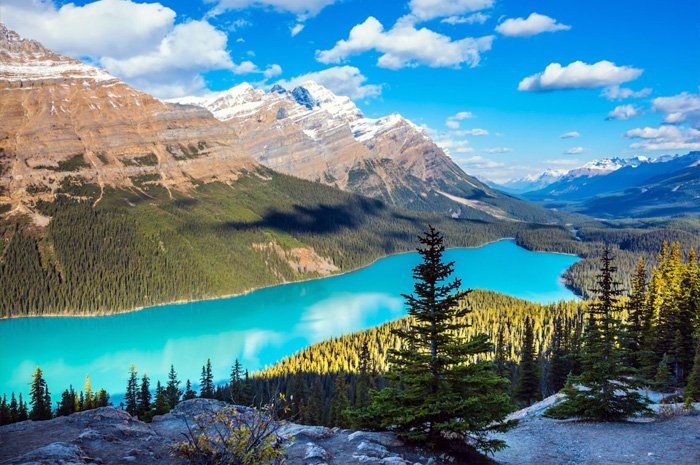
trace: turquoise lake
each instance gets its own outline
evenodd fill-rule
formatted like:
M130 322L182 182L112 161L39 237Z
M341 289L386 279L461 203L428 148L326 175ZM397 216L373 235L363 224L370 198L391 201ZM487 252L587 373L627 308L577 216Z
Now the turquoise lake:
M400 294L412 292L411 268L420 260L417 252L386 257L365 268L339 276L266 288L237 297L155 307L131 313L100 317L28 318L0 321L0 393L13 391L27 393L32 373L37 366L41 366L55 402L69 384L82 389L85 376L89 373L93 389L104 388L114 396L125 390L129 367L133 362L140 373L147 372L155 386L155 380L165 381L171 363L175 365L181 380L190 379L196 384L203 364L211 357L215 380L227 379L232 363L236 357L251 371L264 367L311 344L327 338L378 325L400 317L406 313ZM447 250L445 259L455 261L455 276L462 278L463 288L488 289L543 303L576 298L560 281L561 274L579 259L575 256L527 251L510 240L503 240L479 248Z

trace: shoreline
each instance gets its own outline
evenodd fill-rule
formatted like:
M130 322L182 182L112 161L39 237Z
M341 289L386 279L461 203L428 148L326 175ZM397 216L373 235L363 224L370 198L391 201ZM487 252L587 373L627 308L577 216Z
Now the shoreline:
M257 291L275 287L302 283L317 280L338 277L368 268L381 260L397 256L417 252L413 250L390 253L374 259L367 263L356 268L329 275L292 281L288 281L251 288L239 292L195 299L182 299L150 305L146 305L105 313L91 313L87 314L77 313L65 313L15 316L0 318L0 325L4 321L34 318L89 318L114 316L174 305L182 305L199 302L225 299L247 295ZM563 255L581 258L577 255L561 252L551 252L539 250L531 250L517 244L515 237L505 237L491 240L475 246L469 246L447 247L446 251L458 249L473 249L482 248L499 242L508 241L514 242L516 246L533 253L542 253ZM576 297L581 298L577 293L565 285Z

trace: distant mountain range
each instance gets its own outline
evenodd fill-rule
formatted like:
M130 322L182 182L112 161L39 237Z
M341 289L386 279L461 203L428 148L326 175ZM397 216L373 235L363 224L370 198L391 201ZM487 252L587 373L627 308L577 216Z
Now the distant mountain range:
M549 208L558 208L603 217L671 215L700 212L700 152L691 152L684 155L669 155L653 158L640 156L629 158L612 158L592 161L579 168L562 173L548 171L539 176L534 176L506 184L504 188L518 191L522 198L537 202Z

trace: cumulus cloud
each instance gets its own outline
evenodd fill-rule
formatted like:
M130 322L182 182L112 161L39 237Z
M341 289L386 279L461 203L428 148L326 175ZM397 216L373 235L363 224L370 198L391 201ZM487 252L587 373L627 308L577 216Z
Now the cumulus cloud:
M527 37L546 32L553 32L571 29L571 26L557 22L556 20L550 17L533 12L526 18L513 18L507 19L501 23L496 27L496 31L505 36L512 37Z
M546 67L544 71L525 78L518 84L518 90L538 92L571 89L595 88L615 85L636 79L642 74L643 70L627 66L618 66L606 59L593 64L588 64L581 61L576 61L566 66L556 63L552 63Z
M348 39L338 41L332 49L316 51L317 60L322 63L339 63L348 57L374 50L381 54L377 62L378 66L389 69L398 69L423 65L431 67L449 67L458 68L462 65L473 67L479 64L481 53L490 50L493 36L455 40L426 28L417 28L411 20L400 20L389 30L385 30L383 25L374 17L368 17L364 22L353 27L350 32Z
M422 21L426 21L437 18L452 16L457 16L490 8L494 5L494 0L411 0L409 3L410 14Z
M602 95L606 98L610 100L624 100L630 98L640 98L648 96L652 92L652 88L645 88L638 91L635 91L629 88L620 87L619 85L612 85L614 86L607 87L603 89Z
M673 124L682 123L687 123L694 128L700 128L700 94L692 94L684 92L678 95L667 97L659 97L652 100L652 109L657 112L664 114L664 122Z
M441 24L442 23L453 25L466 24L483 24L489 19L489 15L479 12L473 14L466 16L450 16L441 20Z
M630 147L635 149L654 150L700 150L700 130L693 128L681 127L674 125L666 124L655 128L653 127L636 128L628 131L624 134L627 138L640 140L631 144Z
M337 67L332 67L318 72L314 72L303 74L288 80L281 80L276 83L286 88L291 88L300 85L309 80L314 81L330 90L336 94L346 96L352 99L361 99L379 96L382 90L382 86L373 84L365 84L367 77L362 74L358 68L350 66L341 66Z
M642 114L642 110L630 104L626 104L624 105L620 105L616 107L610 112L608 113L607 120L627 120L633 118Z
M234 62L227 51L227 35L205 20L192 20L175 25L176 12L157 3L137 3L130 0L100 0L80 6L70 3L57 7L53 0L4 0L3 5L3 21L24 36L37 39L48 47L64 54L87 59L106 68L109 72L125 80L130 84L162 98L176 97L201 92L207 89L201 73L213 70L228 70L234 74L265 73L250 61ZM228 27L242 27L243 23L233 21ZM269 67L268 71L274 74L275 68Z
M570 155L580 154L585 152L585 149L586 148L578 146L580 147L574 147L567 150L563 153Z
M295 14L301 20L317 15L322 9L337 2L337 0L218 0L211 14L216 15L228 10L241 10L249 8L256 8L267 9L279 12Z
M580 137L580 133L577 131L572 131L563 134L559 137L562 139L576 138Z
M264 77L268 79L279 75L282 74L282 70L281 66L277 64L274 64L269 66L265 69L263 73Z
M452 131L452 134L459 136L485 136L490 134L487 130L480 128L475 128L473 129L468 129L464 130Z
M37 40L49 48L68 55L94 57L107 56L123 58L146 52L157 46L165 35L171 30L176 15L175 11L158 3L135 3L129 0L100 0L79 7L70 2L58 8L52 0L2 0L2 22L23 36Z
M448 117L445 124L448 128L453 129L458 129L460 126L460 122L466 119L470 119L474 117L473 113L468 111L462 111Z
M484 150L485 153L492 154L500 154L512 152L513 149L508 147L495 147L493 148L488 148Z

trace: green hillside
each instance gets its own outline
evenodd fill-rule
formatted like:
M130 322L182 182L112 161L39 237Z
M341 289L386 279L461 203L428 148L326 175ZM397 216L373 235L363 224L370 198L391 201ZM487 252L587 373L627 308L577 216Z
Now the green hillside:
M450 246L474 246L503 237L511 237L532 227L525 223L476 220L455 220L432 214L411 212L390 207L384 203L263 169L243 175L232 185L217 183L202 185L188 193L168 192L152 178L135 179L138 190L107 189L98 203L93 206L100 193L99 186L81 184L78 179L64 185L56 202L39 202L35 208L53 219L45 229L39 229L22 217L0 218L0 277L4 289L0 296L0 313L3 317L50 314L103 314L185 299L198 299L238 293L257 287L319 276L329 271L336 272L352 270L386 254L413 249L416 235L431 222L445 231Z

